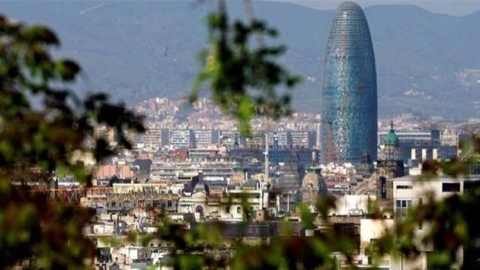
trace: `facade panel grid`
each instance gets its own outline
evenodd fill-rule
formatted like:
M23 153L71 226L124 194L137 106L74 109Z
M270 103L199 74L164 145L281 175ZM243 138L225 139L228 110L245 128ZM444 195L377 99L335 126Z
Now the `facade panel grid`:
M368 24L362 9L356 4L352 2L347 2L340 5L334 17L328 42L324 66L323 86L322 91L322 115L323 121L321 134L322 156L322 163L335 162L342 163L346 162L357 163L364 152L368 152L374 161L377 157L377 92L375 59Z

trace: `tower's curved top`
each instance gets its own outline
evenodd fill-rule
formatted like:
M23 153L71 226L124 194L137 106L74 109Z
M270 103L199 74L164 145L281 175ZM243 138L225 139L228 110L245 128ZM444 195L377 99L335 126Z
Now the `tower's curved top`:
M357 3L349 1L350 2L344 2L341 4L340 5L337 9L338 10L344 10L357 9L361 9L361 8Z
M354 52L354 47L361 48L364 52L369 51L373 56L373 51L368 23L361 7L357 4L353 2L343 2L337 9L332 23L327 50L334 49L343 49L343 53L350 53ZM348 48L351 50L346 50Z
M323 125L322 132L322 156L323 162L329 163L329 159L338 162L350 162L357 163L360 157L365 153L369 153L374 160L377 156L377 91L375 58L368 23L362 8L354 2L344 2L338 8L333 18L325 57L322 96L322 118L331 125Z

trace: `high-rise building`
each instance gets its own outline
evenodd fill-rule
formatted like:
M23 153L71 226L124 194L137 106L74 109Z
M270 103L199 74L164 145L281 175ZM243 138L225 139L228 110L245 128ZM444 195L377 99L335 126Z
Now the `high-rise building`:
M195 143L195 147L200 148L204 148L213 145L217 144L219 140L219 131L215 129L209 129L207 130L194 130Z
M356 3L346 2L341 4L337 10L333 20L327 46L324 68L322 95L322 126L321 131L322 163L336 162L341 163L347 162L358 163L362 155L369 154L372 160L377 160L377 90L375 60L373 48L368 24L363 11Z
M186 149L195 147L194 142L194 135L193 130L187 129L183 130L172 130L170 133L170 145L175 149L186 148Z

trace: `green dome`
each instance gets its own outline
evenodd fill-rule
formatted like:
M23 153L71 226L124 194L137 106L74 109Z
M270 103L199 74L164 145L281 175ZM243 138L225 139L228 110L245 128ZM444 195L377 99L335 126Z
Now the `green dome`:
M384 140L384 145L386 146L399 147L399 139L397 135L396 134L393 129L387 134L387 135L385 139Z

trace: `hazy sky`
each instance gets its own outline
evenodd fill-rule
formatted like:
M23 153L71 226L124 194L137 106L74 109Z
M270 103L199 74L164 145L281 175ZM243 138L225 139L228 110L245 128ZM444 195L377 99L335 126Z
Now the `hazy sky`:
M442 13L457 16L465 15L480 10L480 0L253 0L256 1L277 1L290 2L318 9L335 9L341 3L347 1L355 1L363 7L367 7L373 5L409 4L416 5L433 12L438 13ZM95 0L98 1L104 2L113 1L182 1L180 0ZM82 0L21 0L24 1L84 1ZM0 3L5 1L10 2L21 1L19 0L0 0ZM211 0L182 0L185 1L213 1ZM235 2L240 0L231 0Z
M452 15L464 15L480 10L480 0L354 0L363 7L366 7L371 5L390 4L413 4L437 13L444 13ZM291 2L315 8L324 9L334 9L341 3L346 0L273 0L276 1L280 1Z

